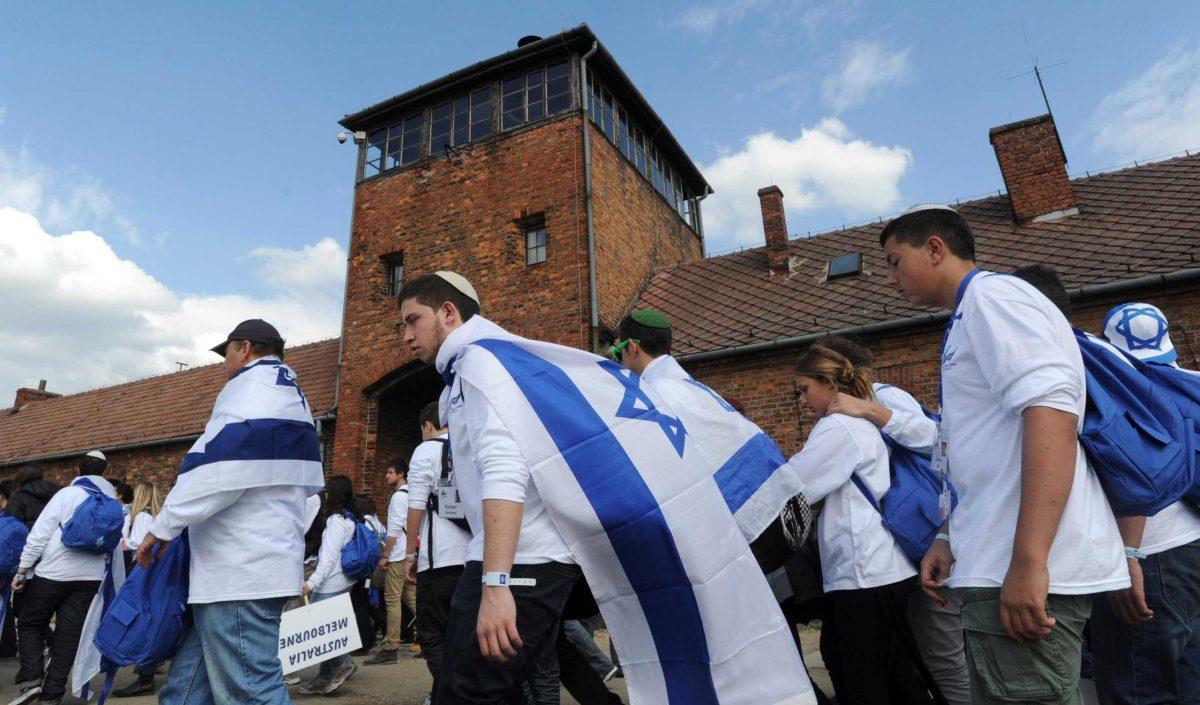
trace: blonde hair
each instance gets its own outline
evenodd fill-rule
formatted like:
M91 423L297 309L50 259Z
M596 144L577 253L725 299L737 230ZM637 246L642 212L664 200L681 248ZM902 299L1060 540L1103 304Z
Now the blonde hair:
M827 347L820 345L814 345L797 358L794 371L796 375L801 375L817 380L833 387L839 391L862 399L873 400L873 376L870 367L855 367L846 357Z
M156 486L148 481L142 480L136 485L130 512L130 517L136 517L141 511L149 511L152 516L157 516L162 506L162 500Z

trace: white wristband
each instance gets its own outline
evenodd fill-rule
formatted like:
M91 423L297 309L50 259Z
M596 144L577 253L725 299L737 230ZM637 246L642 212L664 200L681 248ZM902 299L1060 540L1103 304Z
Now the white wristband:
M935 540L942 540L948 543L950 542L950 535L946 533L938 533L935 538Z
M1144 559L1148 557L1148 554L1136 548L1125 546L1124 550L1126 558Z
M482 575L482 582L483 586L496 587L531 586L536 585L536 579L528 578L511 578L508 573L500 572L487 572Z

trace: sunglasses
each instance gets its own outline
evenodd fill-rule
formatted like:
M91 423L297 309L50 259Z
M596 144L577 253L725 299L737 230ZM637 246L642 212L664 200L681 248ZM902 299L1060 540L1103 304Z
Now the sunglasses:
M632 342L640 344L640 340L631 338L617 343L610 347L609 352L609 356L615 361L619 363L622 361L623 356L623 352L628 346Z

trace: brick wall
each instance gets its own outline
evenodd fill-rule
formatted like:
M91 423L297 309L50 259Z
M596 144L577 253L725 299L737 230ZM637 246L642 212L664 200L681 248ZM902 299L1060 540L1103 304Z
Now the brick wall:
M588 290L582 173L581 117L576 113L464 147L458 157L436 158L364 182L356 187L343 334L344 350L338 405L338 429L333 456L333 472L349 475L361 489L379 498L385 493L377 461L379 416L374 390L413 359L402 345L395 300L387 298L385 255L403 252L406 279L448 268L468 277L481 295L484 315L514 332L577 347L586 347L588 336ZM537 216L545 220L548 261L527 267L525 260L524 221ZM418 408L437 394L423 385L412 393L411 405ZM399 436L381 439L388 453L405 450ZM401 381L388 394L406 394L406 383Z
M1018 222L1027 222L1037 216L1068 209L1078 205L1066 169L1066 159L1052 117L1046 115L991 129L990 136L1010 198L1015 218Z
M703 255L701 240L673 208L594 125L589 123L592 163L594 229L596 245L596 272L601 326L615 332L621 318L629 309L657 269L700 259Z
M692 374L723 396L737 399L745 405L747 416L775 439L786 454L798 452L811 425L800 421L794 401L792 381L792 364L803 348L794 348L684 364ZM937 408L938 372L942 327L934 325L907 331L901 334L863 339L875 354L878 380L907 390L930 409ZM1179 354L1179 365L1200 370L1200 286L1194 285L1100 298L1083 303L1078 302L1071 323L1084 330L1098 334L1103 317L1111 307L1125 302L1140 301L1158 306L1171 322L1171 336Z

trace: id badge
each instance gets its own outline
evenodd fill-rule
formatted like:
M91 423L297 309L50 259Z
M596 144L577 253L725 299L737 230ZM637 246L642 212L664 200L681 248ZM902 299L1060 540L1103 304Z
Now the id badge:
M441 517L449 519L465 519L465 513L460 500L459 493L456 487L442 480L437 488L438 496L438 513Z
M947 438L940 421L937 425L936 439L931 460L931 468L938 473L940 479L941 491L939 495L939 520L944 523L949 517L952 510L952 497L948 481L948 457L947 453L948 447Z

